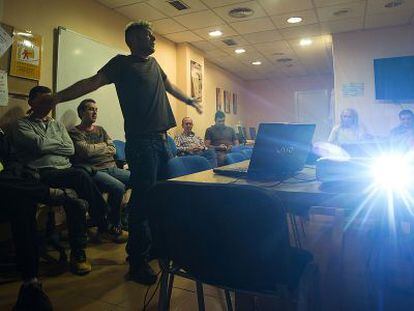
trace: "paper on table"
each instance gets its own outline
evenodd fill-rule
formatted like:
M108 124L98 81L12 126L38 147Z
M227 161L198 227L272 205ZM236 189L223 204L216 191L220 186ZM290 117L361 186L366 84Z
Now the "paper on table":
M0 106L7 106L8 102L8 89L7 72L0 70Z
M11 45L13 40L11 36L0 26L0 57L4 54Z

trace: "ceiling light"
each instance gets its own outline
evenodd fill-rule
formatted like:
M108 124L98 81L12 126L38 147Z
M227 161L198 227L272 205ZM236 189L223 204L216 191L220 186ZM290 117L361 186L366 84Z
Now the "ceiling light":
M312 40L308 38L304 38L306 39L301 39L300 41L300 45L303 46L308 46L312 44Z
M262 64L261 61L252 61L251 64L257 66L261 65Z
M303 21L303 18L302 18L298 16L294 16L287 19L288 24L289 23L292 24L299 23Z
M236 54L241 54L246 52L247 51L243 48L239 48L235 49L235 51Z
M209 32L209 36L214 37L218 37L222 35L223 34L220 30L217 30Z
M235 8L229 11L228 14L230 17L237 18L245 18L250 16L254 14L254 12L252 9L245 7L238 7L240 8Z

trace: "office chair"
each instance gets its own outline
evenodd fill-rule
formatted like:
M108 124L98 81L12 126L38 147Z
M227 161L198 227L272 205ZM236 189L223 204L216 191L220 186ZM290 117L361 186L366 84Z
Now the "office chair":
M125 142L120 140L114 140L113 142L115 146L116 150L115 156L114 156L116 163L117 167L122 168L126 163L125 146Z
M245 161L243 160L247 160L247 158L243 153L239 152L230 152L232 153L228 153L226 156L225 164L227 165L235 163Z
M211 168L210 164L206 158L200 156L194 155L189 155L187 156L182 156L173 158L169 160L168 165L168 178L173 178L194 173L201 171L212 169Z
M204 310L203 283L225 289L228 310L233 310L229 291L243 292L252 295L268 295L275 296L300 308L308 302L317 309L318 300L317 267L312 262L312 256L309 252L293 248L289 244L289 236L285 211L279 199L263 189L251 186L210 184L196 185L163 182L156 185L146 197L146 206L149 212L149 222L153 239L153 246L160 254L161 282L158 310L168 310L175 275L194 280L196 284L199 310ZM304 277L313 278L314 284L307 284Z
M254 127L250 127L249 130L250 138L251 140L255 140L256 138L256 128Z

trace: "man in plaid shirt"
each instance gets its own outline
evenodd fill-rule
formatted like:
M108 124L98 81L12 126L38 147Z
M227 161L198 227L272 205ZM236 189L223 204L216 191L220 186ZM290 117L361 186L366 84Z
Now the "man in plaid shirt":
M199 155L205 157L209 161L212 168L217 167L217 157L215 151L206 147L203 139L195 135L196 134L192 131L193 125L193 121L190 117L186 117L182 119L182 124L183 132L180 134L175 136L175 142L177 146L178 156L191 155Z

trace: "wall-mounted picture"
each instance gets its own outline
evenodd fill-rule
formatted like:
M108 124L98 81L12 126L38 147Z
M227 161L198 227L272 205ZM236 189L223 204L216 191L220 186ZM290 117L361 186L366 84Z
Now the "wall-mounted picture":
M192 60L191 61L190 65L191 85L191 96L201 103L202 99L202 78L203 80L202 73L202 65Z
M220 88L216 88L216 111L222 111L222 99L221 90Z
M231 95L229 91L224 90L223 92L224 96L224 112L226 113L230 113L231 111L230 103L231 101Z
M237 94L233 93L232 99L233 99L232 105L233 107L233 114L237 114L238 98Z

